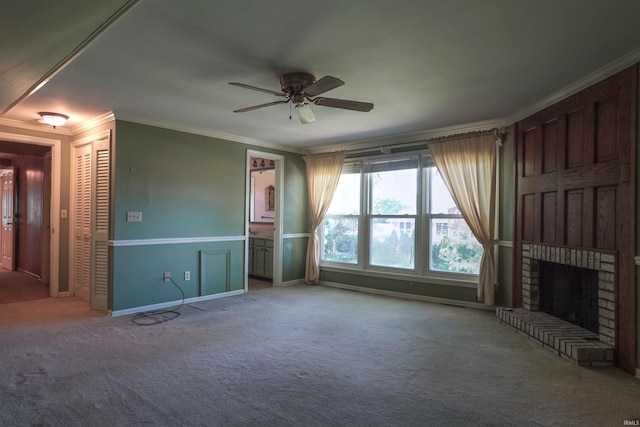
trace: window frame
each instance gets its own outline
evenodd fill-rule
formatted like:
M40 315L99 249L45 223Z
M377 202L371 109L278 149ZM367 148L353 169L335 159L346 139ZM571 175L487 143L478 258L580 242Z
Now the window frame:
M358 215L335 215L327 214L326 218L358 218L358 226L357 263L348 263L324 260L324 220L321 226L322 246L320 267L332 271L355 271L359 274L402 279L406 278L412 281L421 282L463 285L473 287L477 286L478 274L431 270L431 221L438 218L449 219L463 219L462 214L431 213L430 198L431 182L429 168L435 167L427 150L416 152L397 153L383 156L373 156L347 160L344 164L350 167L342 173L354 173L354 164L360 174L360 211ZM373 214L371 175L373 172L367 165L389 163L416 158L416 213L405 215ZM393 267L371 264L371 239L374 220L382 218L414 219L414 268Z

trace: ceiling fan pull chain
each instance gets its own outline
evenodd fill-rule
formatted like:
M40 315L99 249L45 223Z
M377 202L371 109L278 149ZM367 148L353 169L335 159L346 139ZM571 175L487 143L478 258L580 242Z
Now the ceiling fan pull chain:
M290 108L290 114L289 118L291 121L292 117L292 105L291 103L289 104Z

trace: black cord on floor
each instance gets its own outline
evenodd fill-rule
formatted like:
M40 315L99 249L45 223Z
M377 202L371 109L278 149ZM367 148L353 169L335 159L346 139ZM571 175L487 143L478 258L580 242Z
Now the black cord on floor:
M162 309L141 313L136 315L132 318L132 322L138 325L149 326L158 324L172 320L180 316L180 312L177 311L183 306L185 300L185 296L183 291L179 285L169 277L169 279L180 292L182 296L182 301L176 308L170 309ZM161 318L153 318L159 316Z

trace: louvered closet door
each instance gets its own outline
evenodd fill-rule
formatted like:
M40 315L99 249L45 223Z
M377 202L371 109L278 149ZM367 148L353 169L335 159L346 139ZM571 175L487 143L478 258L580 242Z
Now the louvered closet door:
M107 310L108 298L108 244L109 210L109 179L110 165L109 139L92 143L93 149L93 163L94 179L92 183L92 208L92 256L91 261L92 271L91 294L91 308L98 310Z
M74 291L75 295L90 303L91 308L98 310L107 310L108 296L108 237L109 215L109 140L105 139L76 149L75 161L74 248Z
M74 216L74 244L73 248L74 252L73 258L74 272L73 276L74 290L74 294L85 301L90 303L91 281L91 175L92 145L85 145L75 149L75 178L74 204L73 208Z

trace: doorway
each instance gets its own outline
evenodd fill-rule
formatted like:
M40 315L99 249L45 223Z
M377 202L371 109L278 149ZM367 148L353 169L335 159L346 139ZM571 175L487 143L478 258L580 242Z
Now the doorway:
M0 133L0 178L2 182L0 189L2 228L0 232L0 303L17 302L58 295L58 280L57 273L52 277L52 257L56 257L55 265L57 270L57 261L58 251L52 251L52 239L52 224L54 220L51 209L52 195L60 196L57 190L53 188L53 166L54 148L60 148L54 140L3 133Z
M282 284L282 229L283 171L284 156L251 150L247 150L247 157L246 192L247 196L245 218L246 218L245 291L252 291Z

